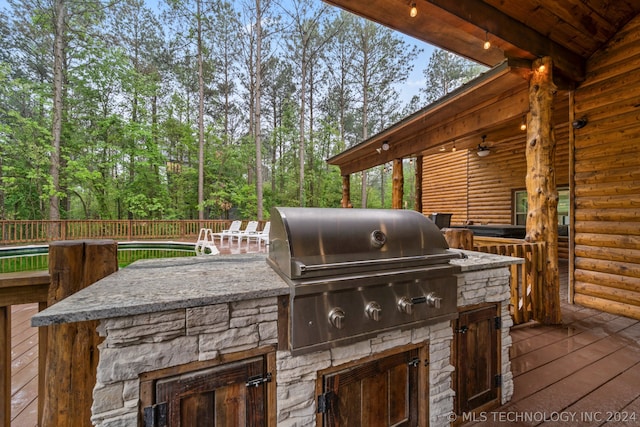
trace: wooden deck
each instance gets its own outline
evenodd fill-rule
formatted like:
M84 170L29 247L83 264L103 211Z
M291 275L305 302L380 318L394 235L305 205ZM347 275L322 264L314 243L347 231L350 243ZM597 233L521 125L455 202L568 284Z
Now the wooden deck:
M490 426L494 425L541 426L561 425L565 426L640 426L640 322L634 320L566 304L566 274L563 274L563 326L547 327L533 323L517 326L512 331L512 368L515 379L515 389L512 401L502 407L475 417L482 422L471 422L464 425ZM12 427L28 427L37 425L37 329L30 327L30 317L37 312L37 305L13 306L12 315ZM258 249L250 247L250 252Z
M565 261L561 277L561 292L563 325L555 327L543 326L533 323L516 326L512 330L511 366L514 377L514 394L511 401L499 408L481 414L475 417L476 422L469 422L464 426L580 426L631 426L640 425L640 342L640 321L600 312L596 310L568 304L566 288L567 282Z

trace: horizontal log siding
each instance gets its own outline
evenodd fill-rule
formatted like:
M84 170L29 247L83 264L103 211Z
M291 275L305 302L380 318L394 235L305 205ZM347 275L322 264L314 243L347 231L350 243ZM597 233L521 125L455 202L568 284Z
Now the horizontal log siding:
M428 215L432 213L452 213L451 224L463 224L467 218L467 154L465 149L454 152L449 151L423 157L423 194L422 201L424 214Z
M451 224L460 225L472 220L474 224L513 224L512 204L513 190L525 190L526 164L524 143L526 136L523 131L521 137L493 144L490 155L483 158L477 156L474 151L460 150L454 153L446 152L424 157L423 170L423 213L428 214L435 212L447 212L454 213ZM569 178L568 122L558 124L555 130L557 143L556 160L557 186L568 186Z
M575 92L575 118L586 116L589 122L587 126L575 131L575 230L574 301L579 304L609 312L640 319L640 119L640 17L636 17L614 37L607 47L594 55L587 64L587 79Z

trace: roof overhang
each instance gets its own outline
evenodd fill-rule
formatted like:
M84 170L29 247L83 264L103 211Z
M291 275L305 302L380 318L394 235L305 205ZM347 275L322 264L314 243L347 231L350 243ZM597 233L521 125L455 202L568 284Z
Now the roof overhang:
M442 98L368 139L327 160L328 164L340 166L342 176L371 168L399 158L412 157L438 151L444 143L455 143L459 149L475 147L480 141L480 135L487 134L493 139L501 139L518 129L523 117L529 109L528 94L527 64L510 64L507 60ZM386 151L380 149L385 141L390 146Z

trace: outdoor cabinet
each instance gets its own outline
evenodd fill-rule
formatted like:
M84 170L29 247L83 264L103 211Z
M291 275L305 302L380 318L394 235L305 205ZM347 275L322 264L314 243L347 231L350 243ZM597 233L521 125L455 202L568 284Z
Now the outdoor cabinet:
M274 392L272 374L269 370L275 357L273 353L269 353L232 361L211 366L205 366L200 362L143 374L141 378L141 398L140 425L160 427L164 426L197 427L205 425L228 426L264 426L273 425L269 418L273 411L269 403L269 394Z
M498 306L494 304L469 307L461 307L458 318L454 324L454 338L452 356L455 369L453 384L456 393L455 404L455 410L458 415L467 412L485 410L499 405L501 378L498 371L500 350L500 341L499 336L501 324L501 319L498 315Z
M317 386L321 389L318 399L318 426L415 426L428 424L428 344L398 353L361 361L358 363L319 374Z

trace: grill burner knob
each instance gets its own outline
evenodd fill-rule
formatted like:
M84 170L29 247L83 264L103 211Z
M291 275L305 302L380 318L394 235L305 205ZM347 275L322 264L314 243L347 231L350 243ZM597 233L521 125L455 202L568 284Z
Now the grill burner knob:
M343 324L345 317L345 313L341 308L337 307L332 309L329 313L328 318L331 325L337 329L341 329L345 326Z
M410 298L406 297L401 297L397 304L398 310L403 313L410 315L412 314L412 310L413 304Z
M434 292L430 293L426 296L427 303L428 305L437 309L441 308L441 304L442 298L437 296Z
M382 312L382 308L380 304L374 301L367 304L366 309L365 307L366 314L369 318L375 321L379 321L380 320L380 316Z

